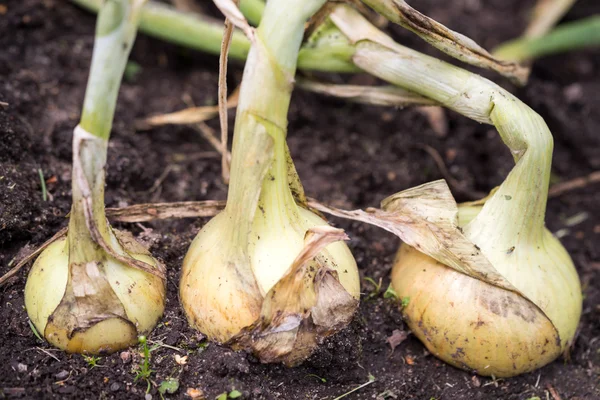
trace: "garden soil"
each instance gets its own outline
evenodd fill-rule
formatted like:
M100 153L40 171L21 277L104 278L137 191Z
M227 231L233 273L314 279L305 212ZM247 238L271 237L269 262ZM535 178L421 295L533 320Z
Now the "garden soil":
M346 230L360 270L363 295L359 311L348 328L326 341L310 359L297 368L261 364L253 357L206 341L202 335L189 327L179 303L177 287L181 264L190 242L208 219L187 219L117 225L142 239L168 266L168 297L165 315L148 339L162 345L152 352L150 389L134 377L141 360L138 348L93 360L55 350L34 335L24 309L23 291L27 275L27 267L0 289L0 398L53 399L159 399L158 385L170 378L178 380L179 388L164 398L185 399L189 388L200 391L210 400L225 392L239 391L245 399L333 399L375 379L346 397L350 399L555 399L600 400L600 186L596 182L548 200L547 227L559 237L572 256L580 276L584 293L583 313L577 337L568 355L537 371L510 379L493 380L454 368L433 357L412 335L392 349L390 343L409 332L394 301L383 297L399 240L376 228L332 218L331 223ZM0 106L0 273L5 273L18 259L66 225L70 202L72 132L79 118L93 46L94 16L63 0L0 0L0 101L9 104ZM294 93L289 118L289 146L308 195L342 208L374 207L389 194L445 176L425 148L436 150L457 184L453 187L458 201L465 201L500 184L512 166L512 157L491 126L478 124L452 112L446 112L448 133L436 132L423 111L358 105L298 90ZM215 104L217 96L217 58L167 44L140 34L130 57L140 71L129 74L121 89L108 155L106 205L116 207L142 203L226 198L226 187L220 177L220 157L192 126L168 126L136 132L135 119L197 105ZM600 53L588 50L539 59L534 65L529 85L519 89L491 72L479 72L510 90L544 117L555 137L552 183L564 182L600 170ZM412 2L418 9L489 48L520 34L525 28L533 0L421 0ZM447 58L410 33L390 25L387 29L402 43L429 54ZM563 20L570 21L600 12L597 0L580 0ZM319 75L333 82L376 84L376 80L366 76ZM234 88L241 80L242 66L236 63L230 68L229 87ZM178 364L174 355L187 356L185 365ZM40 172L48 193L44 202ZM382 284L379 293L369 278ZM209 12L217 14L214 9L198 1ZM208 124L218 129L216 119Z

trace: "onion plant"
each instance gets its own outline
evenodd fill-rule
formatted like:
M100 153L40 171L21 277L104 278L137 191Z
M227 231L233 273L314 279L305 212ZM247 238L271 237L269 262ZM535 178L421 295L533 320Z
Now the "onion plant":
M304 195L286 145L287 118L298 54L304 31L304 23L324 4L326 0L270 0L267 5L259 27L255 30L244 24L242 15L226 1L232 20L243 27L252 44L245 67L237 111L233 145L230 183L226 207L201 230L193 242L184 260L180 285L180 300L191 324L213 340L253 351L263 362L282 362L294 366L310 355L320 340L349 323L358 305L359 279L355 260L346 245L338 241L346 237L342 231L328 227L324 220L303 206Z
M163 313L165 301L165 269L143 246L136 242L130 233L113 229L106 220L104 200L105 170L108 141L112 125L118 92L129 53L135 39L142 0L105 0L98 16L92 61L80 122L73 134L72 205L67 236L49 245L36 260L30 272L25 289L25 304L29 316L38 331L52 344L69 352L95 354L113 352L136 343L138 335L149 333Z
M339 6L330 17L356 46L352 62L372 74L406 89L422 95L481 123L493 124L513 155L516 165L502 184L482 200L460 206L455 217L458 231L473 244L460 247L447 241L450 236L437 236L434 244L428 247L423 242L401 247L392 272L393 287L401 298L410 297L410 303L402 309L411 328L433 354L458 367L474 370L483 375L510 376L533 370L555 359L572 343L581 313L582 296L579 280L571 259L561 244L544 226L553 144L551 133L542 118L510 93L485 78L397 44L349 7ZM393 197L383 202L384 209L391 211L398 208ZM432 208L430 219L435 220L449 211Z

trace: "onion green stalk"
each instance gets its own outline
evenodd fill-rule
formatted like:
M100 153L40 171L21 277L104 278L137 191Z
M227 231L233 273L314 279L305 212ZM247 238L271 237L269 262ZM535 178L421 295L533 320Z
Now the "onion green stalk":
M357 47L352 61L364 70L389 82L432 99L449 108L477 121L494 125L513 155L516 165L502 184L485 199L458 207L458 224L465 237L475 244L475 248L466 247L451 257L443 252L427 252L432 258L407 245L401 247L392 274L392 283L399 296L412 299L403 311L412 330L435 355L456 366L475 371L482 375L511 376L541 367L556 358L572 343L581 312L582 301L580 283L571 259L560 243L544 226L553 144L551 133L541 117L515 97L489 80L397 44L349 7L339 6L330 17ZM485 257L474 263L468 260L479 253Z
M548 33L540 37L533 38L525 37L516 39L503 44L494 50L494 54L499 57L506 59L517 60L529 60L553 54L585 48L600 46L600 16L597 15L572 22L562 24Z
M72 206L67 236L49 245L37 259L29 275L25 289L25 303L28 314L37 329L52 344L69 352L95 354L110 353L136 343L138 335L149 333L163 313L165 298L164 267L127 233L111 229L106 219L104 203L105 168L108 142L120 84L128 56L135 39L140 10L144 2L139 0L106 0L99 13L91 68L80 123L74 130L73 141Z
M262 0L241 0L239 3L239 8L243 15L247 18L249 22L256 26L259 25L263 12L264 14L265 2Z
M180 285L180 298L190 323L212 340L252 351L264 362L283 362L288 365L298 364L310 355L321 339L348 324L358 306L359 280L355 261L346 245L339 241L346 236L329 227L323 219L296 202L303 203L304 195L285 143L288 112L298 54L304 31L304 24L323 4L325 0L270 0L257 30L243 26L253 44L245 67L237 111L232 153L231 177L226 207L199 232L185 257ZM240 14L226 16L239 26L243 22Z
M150 1L142 8L140 13L139 30L144 33L179 45L214 54L219 54L223 32L223 22L211 18L192 13L179 11L171 6L161 3ZM229 55L235 59L243 60L247 57L250 47L250 43L241 32L237 31L233 34ZM98 12L104 0L71 0L76 4L92 12Z
M497 60L490 54L469 38L452 31L408 6L405 2L398 0L365 0L364 2L393 21L416 33L435 47L464 62L494 70L522 84L527 77L527 69L510 61ZM194 49L219 55L222 35L222 22L203 16L180 12L169 6L151 1L142 11L140 30L152 36ZM299 52L297 64L299 69L332 72L357 72L361 70L351 60L354 48L335 27L327 23L317 29L320 41L308 41ZM246 58L251 44L240 31L235 31L230 46L230 56L234 59L242 60ZM263 11L263 3L259 0L242 0L240 7L248 17L256 21ZM91 11L97 11L102 0L70 0Z

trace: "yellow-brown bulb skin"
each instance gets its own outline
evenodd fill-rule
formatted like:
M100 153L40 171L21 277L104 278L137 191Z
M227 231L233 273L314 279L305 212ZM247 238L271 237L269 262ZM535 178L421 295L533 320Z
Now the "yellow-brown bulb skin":
M69 274L69 247L67 238L61 238L48 246L36 260L29 274L25 289L25 305L29 317L40 334L54 346L70 353L101 354L109 354L126 348L137 343L137 335L149 333L163 314L166 294L164 282L158 277L123 264L108 255L102 264L103 272L112 290L124 310L125 315L98 315L98 321L85 329L72 329L54 321L53 314L65 296ZM120 244L129 255L156 267L157 263L147 251L128 234L114 230L113 240L119 240ZM69 311L76 319L83 311L73 304ZM95 311L102 310L102 305L98 304Z
M543 366L557 358L561 352L560 342L553 324L537 307L519 295L465 275L442 264L407 245L403 244L399 249L392 273L392 285L400 297L410 297L408 304L403 310L406 321L413 332L435 356L456 367L472 371L485 376L508 377L531 371Z

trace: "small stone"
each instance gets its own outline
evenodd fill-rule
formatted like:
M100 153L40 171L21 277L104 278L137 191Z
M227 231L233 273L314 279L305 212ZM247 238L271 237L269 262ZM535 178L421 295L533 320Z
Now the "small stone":
M128 363L131 361L131 353L128 351L124 351L120 353L120 357L123 363L127 364Z
M27 372L28 366L24 364L20 363L17 366L17 368L18 372L22 373Z
M148 393L147 393L144 398L146 399L144 400L152 400L152 395Z
M203 400L205 399L203 391L201 389L193 388L188 388L186 392L186 395L194 400Z
M115 382L113 383L112 383L110 387L110 391L114 392L119 391L120 387L121 386L117 383Z
M63 380L67 378L69 374L68 371L64 370L61 371L54 376L59 380Z

